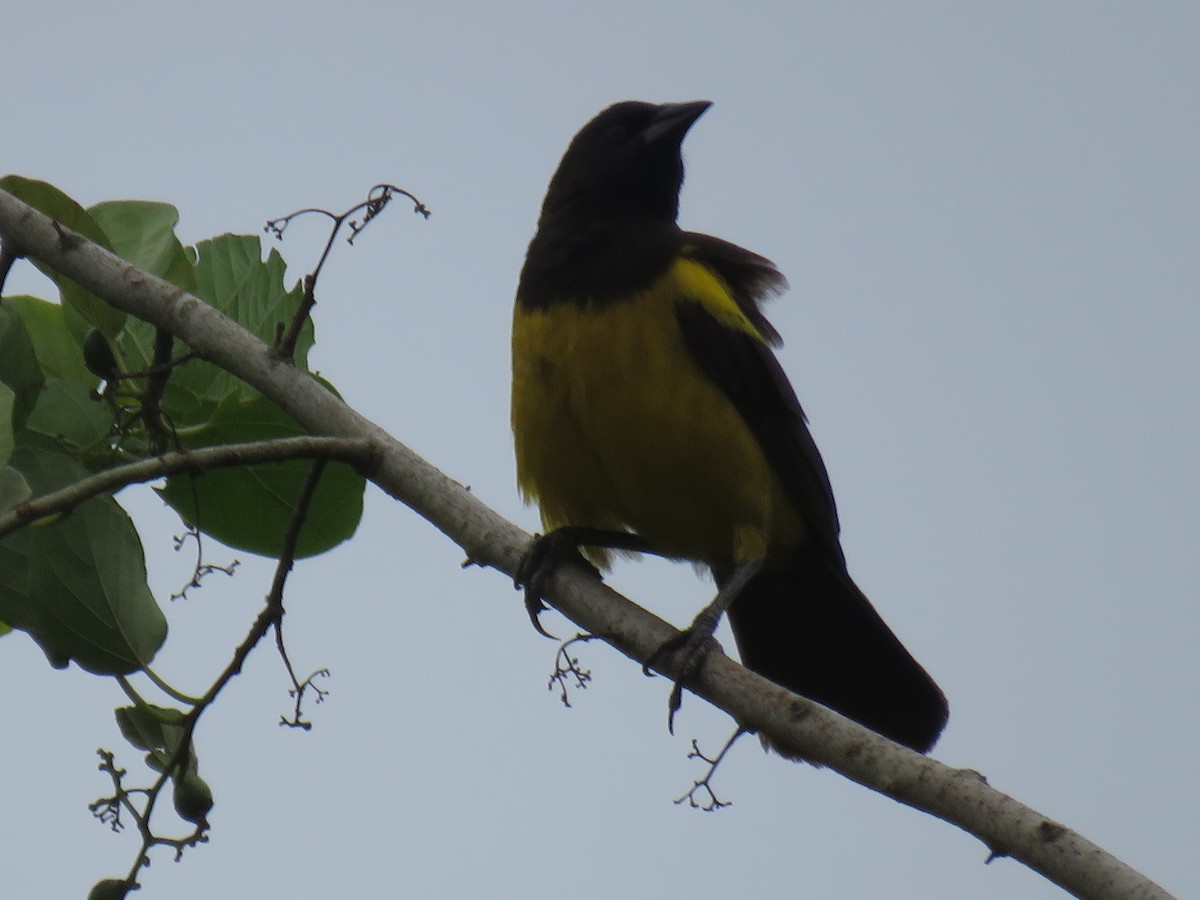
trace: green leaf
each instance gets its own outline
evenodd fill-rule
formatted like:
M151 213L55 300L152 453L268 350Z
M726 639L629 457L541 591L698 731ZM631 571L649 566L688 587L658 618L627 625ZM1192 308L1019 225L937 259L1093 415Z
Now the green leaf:
M26 423L26 430L49 439L43 445L49 447L60 446L71 451L96 451L107 447L113 421L109 407L95 398L92 392L77 382L53 380L43 389Z
M29 633L38 642L54 667L65 667L72 659L84 669L100 674L125 674L147 665L166 638L167 624L147 585L142 544L126 512L110 497L99 497L81 504L68 516L51 524L33 524L0 540L0 620ZM19 446L10 461L39 496L85 478L89 473L65 455Z
M34 298L10 297L0 304L0 382L12 389L16 394L14 414L11 424L14 428L21 428L25 418L31 410L45 379L39 366L33 340L17 308L24 302Z
M5 384L0 383L0 465L7 463L15 445L13 431L13 421L16 397L16 393Z
M87 211L111 241L114 252L135 265L164 279L189 292L195 292L196 274L192 258L175 235L174 229L179 220L178 210L170 204L146 201L127 200L103 202L90 207Z
M274 341L278 325L289 321L302 300L302 292L298 286L288 292L283 283L285 266L281 257L274 251L263 262L259 237L226 235L200 244L194 271L197 295L269 343ZM172 372L162 403L163 411L177 429L184 432L207 422L215 407L230 400L252 400L260 396L253 388L211 363L194 359ZM154 329L149 325L131 320L119 338L118 345L127 371L142 371L149 367L153 357ZM305 326L298 342L297 363L303 366L314 337L310 321Z
M108 236L86 210L57 188L45 182L10 175L0 178L0 187L61 224L109 250L113 248ZM115 337L126 319L125 314L115 309L65 276L35 260L30 261L59 287L63 302L83 321L67 321L78 340L82 341L89 322L110 337Z
M92 206L88 211L111 239L115 252L135 265L174 284L194 294L196 287L194 252L184 248L173 231L180 218L177 209L169 204L143 201L110 201ZM153 360L155 327L135 318L129 318L118 341L127 371L144 372L150 368Z
M170 767L173 784L173 805L181 818L196 825L207 825L207 815L213 805L212 790L199 775L197 758L193 746L189 745L183 758L176 761L184 737L183 716L180 710L140 703L136 705L117 708L115 714L117 724L125 738L136 748L147 751L146 762L151 769L162 772Z
M164 771L178 750L183 736L182 715L179 710L140 703L134 706L118 707L114 712L118 726L126 740L137 749L149 751L146 757L147 764L157 771ZM184 761L185 768L191 770L195 765L195 752L189 748L188 759Z
M226 234L197 244L197 294L267 343L274 342L277 325L289 323L302 298L302 289L298 283L289 291L284 287L285 261L273 247L266 260L262 260L262 246L258 236ZM312 335L310 330L298 343L297 365L304 367L307 351L312 345Z
M268 344L274 343L278 327L289 323L302 300L302 290L298 284L289 291L284 286L285 262L273 248L264 262L258 236L225 235L197 244L196 294ZM257 393L237 378L210 364L190 364L173 376L183 386L197 395L221 402L234 395L248 400ZM298 368L307 368L307 352L314 342L311 319L305 325L298 341L295 359Z
M277 558L301 489L312 463L306 459L257 466L214 469L199 476L182 475L171 478L160 492L164 500L179 512L184 520L231 547ZM328 464L312 500L297 548L297 558L320 554L352 536L361 517L365 480L346 464ZM268 400L258 396L246 401L231 400L220 405L204 428L188 436L188 446L194 447L295 436L305 433L294 421Z
M7 465L0 468L0 513L7 512L18 504L27 501L32 495L32 490L19 471Z
M18 314L30 340L40 369L48 377L78 382L91 388L98 384L99 379L87 370L83 356L82 337L77 337L66 324L64 307L33 296L18 296L4 299L3 307L9 307Z
M45 373L35 392L28 385L19 397L14 418L15 442L55 450L103 451L106 455L100 464L106 464L114 413L111 407L95 399L92 392L100 380L86 368L82 347L66 326L63 307L35 297L23 296L6 299L0 307L16 315L18 324L33 348L37 365Z

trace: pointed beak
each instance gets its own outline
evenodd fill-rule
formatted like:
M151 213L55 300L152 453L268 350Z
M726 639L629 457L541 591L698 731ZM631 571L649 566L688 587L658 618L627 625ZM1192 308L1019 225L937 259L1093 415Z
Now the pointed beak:
M671 138L680 143L685 134L700 116L712 105L711 101L699 100L688 102L661 104L650 123L642 132L642 137L645 143L649 144Z

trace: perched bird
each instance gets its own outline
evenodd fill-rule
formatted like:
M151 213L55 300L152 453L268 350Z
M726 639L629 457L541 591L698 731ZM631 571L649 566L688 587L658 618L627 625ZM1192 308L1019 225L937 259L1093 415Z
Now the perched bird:
M521 273L513 325L512 419L519 486L527 500L537 502L547 534L534 546L520 575L527 587L567 549L582 548L597 565L608 566L612 549L646 551L707 566L719 587L717 597L681 639L696 669L721 613L727 611L742 661L750 669L922 753L935 744L949 713L942 691L901 644L848 574L831 484L795 393L770 347L780 340L759 307L787 284L770 260L721 239L682 230L676 223L683 170L680 142L710 102L655 104L627 100L603 110L576 134L551 180ZM535 625L541 599L526 594Z

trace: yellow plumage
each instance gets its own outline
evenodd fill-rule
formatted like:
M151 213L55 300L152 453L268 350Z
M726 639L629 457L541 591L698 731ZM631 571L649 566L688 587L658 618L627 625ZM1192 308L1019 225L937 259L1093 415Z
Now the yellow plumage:
M763 339L716 275L698 261L681 256L651 288L625 300L591 304L563 303L536 310L517 308L513 330L513 421L519 486L527 499L538 502L547 531L568 524L635 531L665 555L704 562L717 571L730 571L738 562L766 557L768 546L799 542L800 526L755 438L731 402L698 369L685 346L675 311L679 302L699 303L724 326ZM608 561L602 550L594 555L602 564Z

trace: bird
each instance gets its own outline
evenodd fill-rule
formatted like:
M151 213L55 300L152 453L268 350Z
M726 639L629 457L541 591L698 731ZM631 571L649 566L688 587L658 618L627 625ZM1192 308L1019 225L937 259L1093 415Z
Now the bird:
M614 552L648 552L708 569L718 589L716 597L664 652L687 652L671 703L671 716L678 707L680 687L701 665L720 617L727 615L742 662L750 670L919 752L929 752L947 723L949 706L939 687L889 628L848 573L831 482L795 392L773 350L782 341L761 310L767 300L787 289L786 279L770 260L723 239L682 229L677 221L684 174L682 139L711 105L707 100L659 104L629 99L600 111L572 139L549 183L519 277L513 318L511 415L518 486L524 500L538 505L545 533L536 539L516 575L534 625L541 610L540 579L568 556L610 568Z

